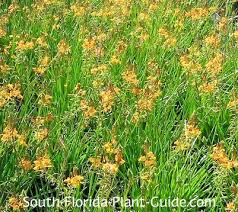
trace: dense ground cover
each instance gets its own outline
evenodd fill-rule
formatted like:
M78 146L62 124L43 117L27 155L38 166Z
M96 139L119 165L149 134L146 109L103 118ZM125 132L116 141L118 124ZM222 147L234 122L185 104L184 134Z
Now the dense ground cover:
M233 2L213 0L209 1L133 0L89 0L81 1L59 0L19 1L2 1L0 12L0 134L0 211L20 210L24 205L23 197L43 199L50 197L63 199L69 195L78 199L101 198L108 199L118 196L128 199L142 198L148 200L156 196L162 199L182 198L188 201L196 197L201 199L214 198L217 204L211 208L206 207L198 208L184 207L166 208L152 208L152 206L127 208L122 204L116 204L117 210L126 211L206 211L237 211L238 179L238 167L237 144L238 132L237 63L238 31ZM69 206L61 208L65 211L101 211L88 205L80 209ZM114 206L109 206L103 211L113 211ZM54 208L47 211L61 210Z

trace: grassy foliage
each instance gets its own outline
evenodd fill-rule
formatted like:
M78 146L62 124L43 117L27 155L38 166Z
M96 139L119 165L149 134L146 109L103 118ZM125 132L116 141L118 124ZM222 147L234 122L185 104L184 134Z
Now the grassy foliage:
M216 208L202 208L206 211L214 211L237 210L237 169L238 165L237 150L238 131L237 126L238 103L237 92L237 46L238 34L233 2L215 0L204 2L200 1L142 0L88 0L82 1L60 0L2 1L0 11L0 118L1 122L0 159L0 210L11 211L22 207L22 198L26 197L43 199L49 197L62 198L72 196L80 199L122 197L131 199L141 198L150 199L155 196L164 199L183 198L189 201L196 196L201 199L212 198L216 199ZM173 208L131 208L136 211L173 211ZM178 207L175 211L200 211L201 208L186 208ZM80 210L69 206L63 211L76 211ZM118 206L118 210L129 211L129 209ZM81 210L100 210L87 207ZM108 207L105 211L114 211L113 207Z

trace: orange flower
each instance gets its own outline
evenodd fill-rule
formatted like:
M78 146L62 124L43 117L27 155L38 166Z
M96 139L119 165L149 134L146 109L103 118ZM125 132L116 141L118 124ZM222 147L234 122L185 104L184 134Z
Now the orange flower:
M228 204L227 202L226 209L228 211L235 211L236 207L237 206L233 203L235 202L229 202Z
M49 56L45 56L40 60L39 64L44 67L45 67L49 65L50 57Z
M154 106L154 102L155 102L153 98L150 98L150 96L142 96L138 101L137 103L137 107L139 111L150 111L152 110Z
M142 156L139 158L139 162L143 162L146 168L147 167L152 167L156 165L156 158L154 154L152 154L154 153L150 151L148 152L143 156Z
M45 42L45 38L46 37L42 36L38 38L37 37L36 44L37 44L42 47L48 48L48 45L46 41Z
M127 71L122 74L122 78L127 82L130 84L135 86L138 85L139 81L137 78L136 74L134 70L129 70Z
M38 141L42 141L47 138L49 131L47 128L46 128L39 130L36 134L36 138Z
M123 158L122 151L120 149L116 149L115 154L115 161L118 165L122 165L126 162L125 161Z
M107 153L112 154L116 151L115 150L113 143L109 142L108 142L104 144L103 147L103 148L106 152Z
M21 200L18 198L14 197L10 197L8 201L9 206L14 210L19 210L23 208L23 204Z
M6 32L6 31L1 28L0 29L0 38L5 37L7 33Z
M108 69L107 65L103 65L105 64L99 66L95 68L93 68L91 69L91 73L94 75L102 74L107 72L108 70Z
M121 64L121 62L116 55L113 55L111 58L110 62L112 65L116 65Z
M206 82L202 84L199 88L199 92L200 91L203 93L210 93L214 92L217 88L218 81L216 80L212 81L214 82L208 83Z
M71 177L69 177L63 181L66 183L70 186L75 187L79 187L82 183L82 182L84 179L84 177L80 175L77 175L70 178Z
M220 37L219 39L218 35L210 35L212 36L208 36L205 40L206 44L216 48L219 47L220 43Z
M0 107L3 107L7 102L12 100L12 99L16 98L22 101L23 97L21 94L20 84L8 84L6 85L1 87L0 90Z
M185 137L188 139L192 138L196 138L200 136L201 132L199 128L195 126L195 122L194 124L192 121L186 125L185 128Z
M233 163L233 161L228 158L228 155L227 155L223 146L223 144L219 143L221 144L217 144L213 149L213 153L212 151L211 157L214 161L223 167L227 169L229 169L233 168L235 163Z
M6 142L16 140L18 137L18 133L15 127L14 129L9 123L4 129L2 134L1 135L1 141Z
M189 74L193 74L198 72L202 70L202 66L198 63L195 61L191 59L186 55L184 55L180 57L180 62L183 68L189 72Z
M229 19L226 17L222 17L218 24L218 29L221 31L225 31L227 28L229 23Z
M37 158L34 162L34 168L32 168L36 171L42 171L48 168L51 168L52 166L51 160L48 155L46 155L42 157L37 157Z
M85 100L81 100L80 105L83 111L85 118L90 118L95 117L97 112L95 108L93 106L89 106L88 102Z
M237 98L233 98L235 99L229 101L227 105L227 108L230 109L234 109L238 108L238 99Z
M88 38L84 40L83 45L82 44L83 49L87 50L91 50L91 49L95 48L96 44L96 41L94 39L90 39Z
M109 163L105 163L104 165L103 163L102 169L106 172L113 174L116 174L118 171L118 165L116 164Z
M45 73L46 69L45 67L39 66L41 67L33 68L33 70L34 72L40 75L43 75Z
M107 90L101 91L100 95L103 108L104 112L110 112L112 109L112 107L114 103L115 96L115 92L113 92L109 87Z
M224 56L222 54L218 53L215 57L210 60L206 65L206 69L212 74L215 75L219 73L220 73L220 70L221 72L223 66L223 62Z
M40 126L41 126L46 123L52 121L54 118L52 114L48 114L48 115L44 117L40 116L37 116L32 119L32 121L35 125Z
M167 29L163 28L160 28L158 31L159 34L164 37L167 38L169 37L169 31L168 33Z
M27 146L26 141L26 137L23 135L18 134L17 136L17 140L20 145Z
M8 65L6 64L2 64L4 65L0 65L0 73L6 74L10 69Z
M26 159L22 159L20 162L20 166L26 171L28 171L32 168L32 164L30 160Z
M51 104L52 100L52 96L51 96L47 94L43 94L42 96L41 94L39 101L38 102L40 105L47 106Z
M101 158L99 157L91 157L90 156L89 161L92 165L93 168L99 168L101 165Z
M195 20L199 20L208 16L209 12L209 9L207 8L193 8L193 9L185 14L186 17L190 17L191 19L195 21Z
M238 30L234 32L233 35L237 40L238 38Z
M77 4L73 4L73 6L72 4L70 8L71 10L74 14L74 16L78 16L79 17L84 15L86 11L86 8L81 6Z
M34 43L32 41L28 42L26 42L22 40L18 42L17 45L16 49L19 50L24 51L25 50L29 50L34 48Z
M137 110L132 116L132 122L134 123L138 123L140 119L141 115Z
M170 48L168 47L172 47L176 46L177 42L177 39L173 37L170 37L166 39L164 43L164 46Z
M69 45L63 40L61 40L58 44L58 54L62 55L66 55L70 53L71 50Z

